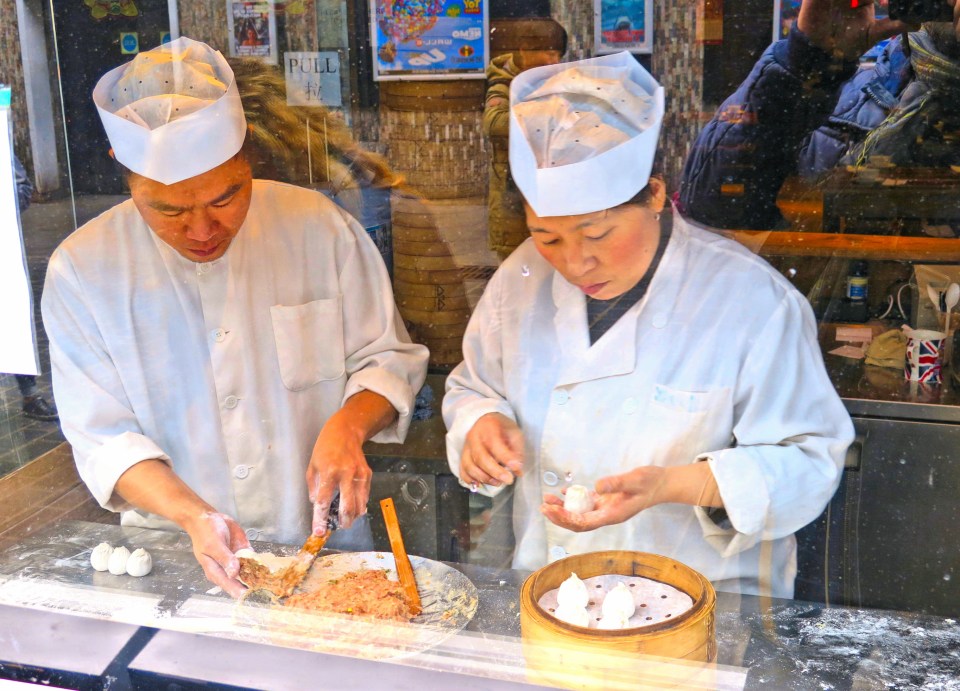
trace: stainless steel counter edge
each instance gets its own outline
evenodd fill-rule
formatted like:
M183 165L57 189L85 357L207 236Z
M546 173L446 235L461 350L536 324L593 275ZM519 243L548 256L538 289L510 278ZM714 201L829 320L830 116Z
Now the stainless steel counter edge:
M924 422L934 422L960 424L960 406L935 403L924 403L889 400L880 400L849 398L841 398L849 414L854 417L869 417L885 419Z
M238 688L269 689L273 691L300 691L307 688L331 688L362 691L379 688L406 689L455 688L459 691L502 691L545 688L541 686L405 665L387 661L376 661L185 633L161 630L130 663L129 672L136 686L141 686L151 677L169 682L176 679L188 680L198 684L221 684Z
M139 626L0 604L0 678L12 678L33 683L82 685L107 676L111 666L140 630Z

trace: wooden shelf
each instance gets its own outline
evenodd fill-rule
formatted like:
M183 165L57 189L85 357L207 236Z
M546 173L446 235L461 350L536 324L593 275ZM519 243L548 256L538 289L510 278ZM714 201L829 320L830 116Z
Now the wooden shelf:
M722 231L726 236L735 239L762 256L842 257L870 260L893 260L909 262L960 262L960 239L950 238L946 239L936 238L779 231Z

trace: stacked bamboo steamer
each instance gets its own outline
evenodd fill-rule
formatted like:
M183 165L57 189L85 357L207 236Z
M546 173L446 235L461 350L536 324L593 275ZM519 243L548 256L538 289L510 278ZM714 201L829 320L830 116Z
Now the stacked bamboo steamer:
M395 298L413 339L429 346L432 365L449 366L460 363L462 339L470 314L460 258L473 237L485 238L486 220L487 159L481 124L485 85L483 80L440 80L381 82L381 126L388 159L395 170L406 178L409 188L392 200L392 221Z
M509 167L508 126L505 119L500 126L489 132L490 157L489 232L490 247L503 260L529 236L521 196L511 176ZM500 18L491 21L490 51L492 58L510 53L516 67L522 71L535 66L554 63L560 60L565 49L566 35L560 24L551 18L532 17L528 18Z
M701 574L682 563L661 555L627 551L606 551L574 555L551 563L528 576L520 590L520 618L522 643L529 679L537 683L568 688L607 690L625 687L632 688L641 678L656 687L711 688L716 673L715 592L710 582ZM687 594L694 603L689 610L670 620L643 627L618 630L603 630L570 625L548 614L538 604L542 595L558 587L574 572L582 579L609 574L641 577L667 584Z

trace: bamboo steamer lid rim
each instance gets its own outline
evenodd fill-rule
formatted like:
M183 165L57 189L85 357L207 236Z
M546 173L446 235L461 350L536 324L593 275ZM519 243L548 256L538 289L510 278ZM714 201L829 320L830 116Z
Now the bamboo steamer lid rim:
M658 634L669 635L684 623L702 615L705 608L714 608L716 599L716 593L711 583L702 574L680 562L659 554L619 550L611 550L571 555L540 568L525 579L520 592L520 610L527 608L530 616L540 624L547 623L562 631L605 640L635 637L639 634L652 638ZM635 570L633 574L617 574L638 576L659 582L683 592L693 600L691 607L681 614L668 620L644 626L600 631L571 624L549 614L540 607L538 602L543 593L559 586L559 582L539 589L541 579L546 580L565 562L580 561L585 557L592 558L598 568L585 570L578 567L566 568L567 573L574 572L582 579L611 573L598 567L629 554ZM691 592L677 584L662 579L659 568L647 562L664 560L672 568L681 572L699 586L699 592Z

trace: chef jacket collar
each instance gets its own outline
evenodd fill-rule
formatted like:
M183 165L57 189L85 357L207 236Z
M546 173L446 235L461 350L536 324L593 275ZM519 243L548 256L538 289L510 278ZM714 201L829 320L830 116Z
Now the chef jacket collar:
M648 316L642 314L633 327L617 332L616 338L605 338L617 329L622 329L626 324L615 324L608 333L591 347L586 315L586 296L555 270L551 289L556 310L554 324L560 345L562 361L556 386L563 386L631 373L636 368L638 333L641 323L649 323L655 328L669 328L674 318L676 302L683 287L683 266L688 238L688 227L674 208L672 234L657 270L644 297L627 311L622 319L629 320L650 309L650 302L655 300L654 312Z

